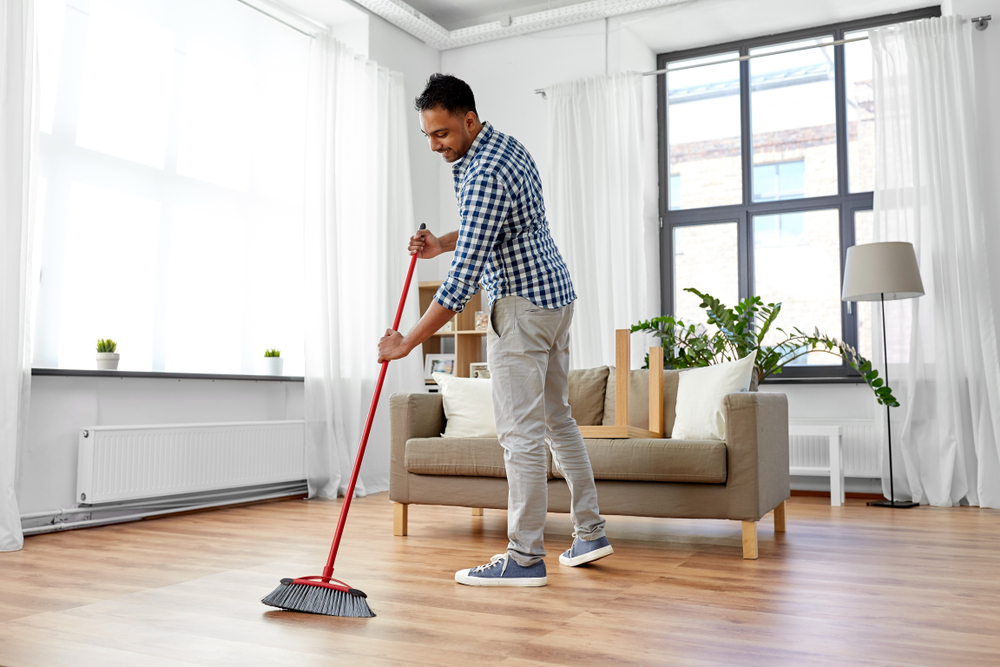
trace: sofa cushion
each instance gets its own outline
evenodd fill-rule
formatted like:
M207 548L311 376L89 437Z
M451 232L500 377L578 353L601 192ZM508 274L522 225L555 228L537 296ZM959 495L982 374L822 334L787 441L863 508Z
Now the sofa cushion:
M404 459L407 472L416 474L490 477L506 478L504 451L497 438L454 438L434 437L432 438L412 438L406 442ZM547 477L552 478L551 454L546 446L546 463Z
M727 450L724 442L651 439L587 439L585 443L594 473L595 480L621 480L658 482L725 483L727 479ZM553 462L554 477L563 478L562 473Z
M739 360L714 364L706 367L689 369L683 372L679 379L676 407L677 417L672 431L678 438L726 440L726 410L724 404L727 394L749 391L756 355L756 351Z
M648 370L644 369L631 370L629 417L629 425L641 428L648 428L649 417L648 400ZM676 370L663 370L664 382L663 398L664 408L664 432L667 437L671 437L675 416L675 404L680 371ZM602 425L614 425L616 408L615 397L616 384L614 366L609 371L605 396Z
M433 378L440 388L446 421L445 432L441 435L451 438L497 438L492 398L492 385L490 379L475 379L458 377L443 373L432 373Z
M607 366L589 369L571 370L568 376L569 402L573 417L579 425L601 425L605 407L605 394L609 370Z

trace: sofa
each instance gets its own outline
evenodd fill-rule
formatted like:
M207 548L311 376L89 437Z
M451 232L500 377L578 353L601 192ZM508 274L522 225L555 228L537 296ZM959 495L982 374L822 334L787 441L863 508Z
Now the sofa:
M789 496L788 424L786 396L752 391L725 395L726 441L670 439L680 371L662 371L662 384L657 373L650 388L650 371L624 369L613 371L611 367L571 371L569 378L569 401L591 459L602 515L738 520L742 522L743 558L757 559L757 522L773 510L775 531L784 532L784 502ZM474 514L482 514L482 508L506 509L508 493L503 450L496 438L442 438L446 421L441 394L432 393L395 394L390 398L391 436L390 500L394 503L394 535L406 536L409 505L442 505L471 507ZM617 423L615 411L626 405L631 433L641 433L661 417L663 437L588 437L588 433L610 432L607 427ZM569 513L569 490L549 452L548 458L549 512ZM657 394L662 393L662 414L651 419L650 402L626 398L648 396L653 389L653 412L658 412ZM629 377L626 389L617 390L625 377Z

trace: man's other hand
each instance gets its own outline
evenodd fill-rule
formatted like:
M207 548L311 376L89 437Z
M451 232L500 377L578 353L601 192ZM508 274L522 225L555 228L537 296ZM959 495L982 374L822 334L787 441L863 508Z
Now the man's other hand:
M442 254L445 250L444 246L440 239L433 234L427 229L416 232L410 239L408 248L410 255L417 254L420 259L428 259Z
M397 331L391 329L387 329L384 335L380 340L378 346L378 363L404 358L409 352L405 343L404 337Z

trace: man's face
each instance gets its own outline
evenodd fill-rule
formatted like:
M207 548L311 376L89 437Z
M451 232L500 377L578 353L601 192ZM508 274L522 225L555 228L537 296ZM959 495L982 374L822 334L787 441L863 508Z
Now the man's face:
M471 111L467 112L464 117L454 115L441 107L434 107L420 112L420 121L422 133L427 137L431 150L442 155L446 162L451 163L461 159L467 152L471 146L478 131L478 120L475 113Z

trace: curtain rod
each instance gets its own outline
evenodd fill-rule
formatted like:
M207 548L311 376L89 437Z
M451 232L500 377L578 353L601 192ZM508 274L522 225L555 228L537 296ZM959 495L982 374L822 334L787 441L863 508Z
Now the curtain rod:
M829 46L835 46L869 39L867 35L865 36L819 43L753 55L748 55L672 68L667 68L644 72L641 76L650 76L720 64L745 61L760 57L776 55ZM990 14L971 19L977 30L985 30L992 18ZM535 89L534 93L542 95L543 99L547 99L545 88Z

